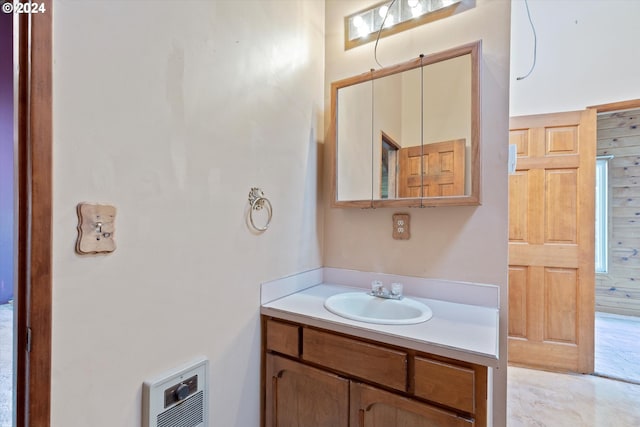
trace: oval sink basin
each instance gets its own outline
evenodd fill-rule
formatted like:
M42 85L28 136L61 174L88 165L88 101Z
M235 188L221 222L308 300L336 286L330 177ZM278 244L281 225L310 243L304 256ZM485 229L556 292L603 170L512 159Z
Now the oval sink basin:
M348 292L346 293L337 294L327 298L324 303L325 308L333 313L346 318L359 321L378 324L415 324L427 321L432 317L432 310L426 305L418 301L407 298L406 297L400 300L387 299L371 296L364 292Z

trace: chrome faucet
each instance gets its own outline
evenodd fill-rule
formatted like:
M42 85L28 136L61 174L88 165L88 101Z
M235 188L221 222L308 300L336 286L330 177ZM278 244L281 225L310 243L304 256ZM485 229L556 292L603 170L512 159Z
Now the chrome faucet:
M391 290L385 288L382 282L378 280L374 280L371 284L371 290L368 295L385 299L392 299L399 300L403 298L402 289L403 291L403 285L399 283L392 283Z

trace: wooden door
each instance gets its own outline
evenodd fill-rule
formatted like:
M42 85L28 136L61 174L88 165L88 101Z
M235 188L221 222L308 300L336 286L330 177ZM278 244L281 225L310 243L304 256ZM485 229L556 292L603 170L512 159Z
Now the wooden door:
M403 148L399 150L400 171L399 176L399 197L408 197L412 198L423 197L456 196L464 195L465 189L465 140L461 139L411 147Z
M510 119L510 143L517 146L517 172L509 176L509 334L508 353L509 363L558 371L592 372L594 352L594 257L596 114L595 109L573 112L517 117Z
M410 399L366 385L351 381L350 427L389 427L393 426L412 427L466 427L475 425L472 420L460 417L454 413L443 410L427 404Z
M349 389L349 380L272 354L266 354L266 388L265 427L348 427Z

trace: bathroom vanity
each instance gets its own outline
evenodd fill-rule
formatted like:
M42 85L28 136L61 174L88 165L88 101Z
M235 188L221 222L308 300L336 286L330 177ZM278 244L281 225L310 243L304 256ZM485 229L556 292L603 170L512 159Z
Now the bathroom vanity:
M458 360L415 351L410 348L391 346L297 323L283 322L274 317L263 316L263 325L266 337L265 348L265 426L280 426L301 425L334 427L345 426L485 426L487 405L487 367Z
M341 293L368 290L327 282L326 278L318 284L294 292L285 285L281 289L288 294L269 301L275 294L264 290L261 310L263 381L263 426L364 427L489 426L491 373L498 365L498 308L489 303L478 305L414 296L411 291L433 293L436 285L421 286L420 279L406 287L409 296L428 305L433 310L433 317L425 322L406 325L374 324L345 318L328 311L323 304L330 296ZM475 285L455 283L447 292L461 291L455 287ZM489 288L480 289L470 288L472 292L493 291ZM361 277L360 283L368 278Z

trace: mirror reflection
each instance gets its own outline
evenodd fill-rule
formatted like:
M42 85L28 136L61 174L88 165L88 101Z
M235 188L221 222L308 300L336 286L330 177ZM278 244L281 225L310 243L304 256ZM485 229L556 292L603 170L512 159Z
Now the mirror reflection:
M449 199L444 204L477 204L477 166L473 164L478 152L478 122L477 59L478 43L470 45L341 81L333 84L335 143L335 205L352 206L391 206L399 200L402 206L425 205L423 199Z

